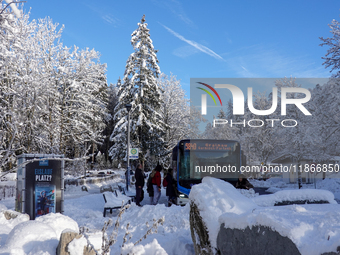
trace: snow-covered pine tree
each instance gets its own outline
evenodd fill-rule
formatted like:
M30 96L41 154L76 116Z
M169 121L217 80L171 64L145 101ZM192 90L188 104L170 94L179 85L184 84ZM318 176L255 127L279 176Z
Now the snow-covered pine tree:
M117 123L111 137L114 144L110 149L110 156L114 159L126 159L127 135L127 126L128 114L125 105L132 104L131 115L131 128L130 139L131 147L137 147L140 151L140 160L145 161L149 155L161 156L164 152L164 140L165 126L160 110L162 103L161 91L157 85L156 79L160 73L160 69L158 65L157 52L154 48L145 19L145 14L138 24L138 28L132 34L131 43L134 49L134 51L127 60L123 83L118 89L119 103L115 109L116 113L113 120Z

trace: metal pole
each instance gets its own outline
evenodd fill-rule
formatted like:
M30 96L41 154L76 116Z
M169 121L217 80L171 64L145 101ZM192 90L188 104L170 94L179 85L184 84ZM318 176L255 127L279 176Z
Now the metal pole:
M130 142L130 112L128 109L128 129L127 133L128 131L127 138L128 136L127 145L127 173L126 177L127 175L126 185L126 189L128 192L128 187L130 183L130 173L129 158Z
M86 179L86 159L84 159L84 179ZM84 157L86 154L86 152L84 148ZM86 148L86 147L85 146L85 148ZM74 165L74 162L73 163Z

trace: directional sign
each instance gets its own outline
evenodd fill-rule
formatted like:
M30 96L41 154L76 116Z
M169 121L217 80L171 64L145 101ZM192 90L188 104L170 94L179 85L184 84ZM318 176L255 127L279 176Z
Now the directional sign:
M138 152L139 152L138 148L131 148L129 152L129 159L138 159Z

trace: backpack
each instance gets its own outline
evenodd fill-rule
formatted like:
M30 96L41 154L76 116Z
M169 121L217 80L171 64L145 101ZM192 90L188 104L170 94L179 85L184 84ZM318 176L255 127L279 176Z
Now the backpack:
M150 175L147 182L147 191L150 195L150 193L153 194L153 188L152 179Z
M163 187L167 187L168 183L165 177L163 180Z

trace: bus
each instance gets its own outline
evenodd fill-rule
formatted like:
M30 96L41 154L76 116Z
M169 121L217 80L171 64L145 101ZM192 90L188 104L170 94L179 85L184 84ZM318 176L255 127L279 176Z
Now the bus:
M179 194L177 201L177 205L184 205L189 201L188 197L192 186L201 182L204 176L209 176L225 180L234 185L239 177L241 164L245 164L246 159L241 150L239 141L227 140L197 139L186 139L181 141L173 148L172 155L172 165L177 178L177 187Z

